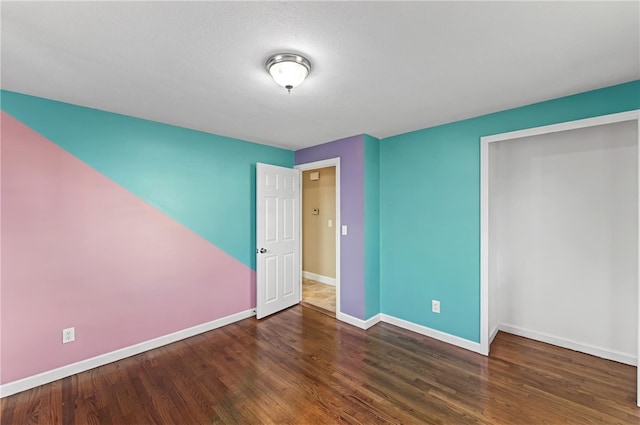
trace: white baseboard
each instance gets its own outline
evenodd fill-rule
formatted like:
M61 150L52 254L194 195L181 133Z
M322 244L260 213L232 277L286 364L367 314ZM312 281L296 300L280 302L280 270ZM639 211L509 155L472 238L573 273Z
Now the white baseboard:
M433 338L474 352L481 353L481 345L478 343L446 333L434 329L385 314L381 314L381 321Z
M71 364L12 382L0 385L0 398L4 397L42 385L94 368L116 361L187 338L239 321L256 315L255 309L250 309L209 322L143 342Z
M329 277L313 273L312 272L302 271L302 274L303 278L311 279L319 282L322 283L334 286L336 285L336 279L334 278Z
M489 340L489 345L492 343L496 336L499 330L499 325L497 325L491 330Z
M582 343L561 337L551 335L544 333L522 328L520 327L501 323L498 330L538 341L547 343L561 347L607 359L634 366L638 363L636 356L618 351Z
M445 342L474 352L481 353L481 348L480 344L469 340L436 330L385 314L378 314L365 321L343 313L339 313L337 318L342 321L365 330L380 322L384 322Z
M337 317L339 321L340 320L364 330L368 329L374 325L380 322L380 313L366 320L359 319L349 315L340 312Z

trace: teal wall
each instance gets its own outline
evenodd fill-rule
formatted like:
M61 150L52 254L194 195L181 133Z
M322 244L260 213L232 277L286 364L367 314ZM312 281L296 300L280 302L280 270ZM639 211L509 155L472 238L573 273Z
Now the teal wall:
M364 168L365 176L364 180L365 202L364 210L365 238L364 244L365 256L365 319L371 318L380 312L380 140L364 134Z
M380 300L383 313L473 341L480 342L480 137L499 133L631 110L640 108L640 80L623 84L404 134L384 139L380 143ZM441 314L431 313L431 299L441 300Z
M255 270L255 163L260 162L290 167L294 165L294 152L154 122L1 90L1 106L3 110L194 232Z

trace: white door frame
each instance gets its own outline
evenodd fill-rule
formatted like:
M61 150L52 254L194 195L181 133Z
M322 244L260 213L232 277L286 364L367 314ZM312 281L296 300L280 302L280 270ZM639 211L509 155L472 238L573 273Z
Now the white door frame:
M302 175L303 171L335 166L335 191L336 199L335 203L336 207L335 216L335 229L336 275L335 283L336 297L336 318L338 318L341 312L340 291L341 286L340 271L340 233L341 226L340 211L340 157L334 158L296 165L294 168L300 170ZM302 244L304 236L302 229L302 199L304 195L302 188L303 180L301 177L300 182L300 199L299 212L300 216L298 221L299 225L301 262L300 263L300 285L302 285ZM302 288L299 293L302 294Z
M482 354L488 355L493 331L490 327L489 318L490 290L489 267L489 173L490 168L489 155L489 144L493 142L506 141L516 141L524 137L546 134L595 126L636 120L638 124L638 166L639 170L638 175L639 200L638 229L640 230L640 110L631 111L566 122L516 131L481 137L480 159L481 191L480 209L481 227L480 231L481 293L480 348ZM640 307L640 231L637 239L639 244L638 274L639 278L638 304ZM637 403L640 407L640 373L638 373L637 384ZM636 354L640 354L640 309L639 307L638 324L638 350Z

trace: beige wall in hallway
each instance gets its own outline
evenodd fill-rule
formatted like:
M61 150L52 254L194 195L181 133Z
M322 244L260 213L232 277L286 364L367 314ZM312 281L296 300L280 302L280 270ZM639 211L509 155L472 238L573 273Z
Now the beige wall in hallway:
M335 218L335 198L336 194L335 181L335 167L328 167L319 169L303 171L303 196L302 214L303 236L303 271L313 273L332 278L336 277L335 250L336 227ZM309 176L315 172L320 172L320 179L312 181ZM318 215L312 214L314 207L320 211ZM334 223L332 227L327 226L330 219Z

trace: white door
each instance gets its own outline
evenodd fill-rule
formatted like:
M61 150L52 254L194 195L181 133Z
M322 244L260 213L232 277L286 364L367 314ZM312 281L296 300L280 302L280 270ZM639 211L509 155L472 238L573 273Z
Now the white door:
M300 189L299 178L300 174L299 170L258 163L256 169L256 231L257 297L256 314L259 319L299 303L301 299L300 266L300 238L299 221Z

